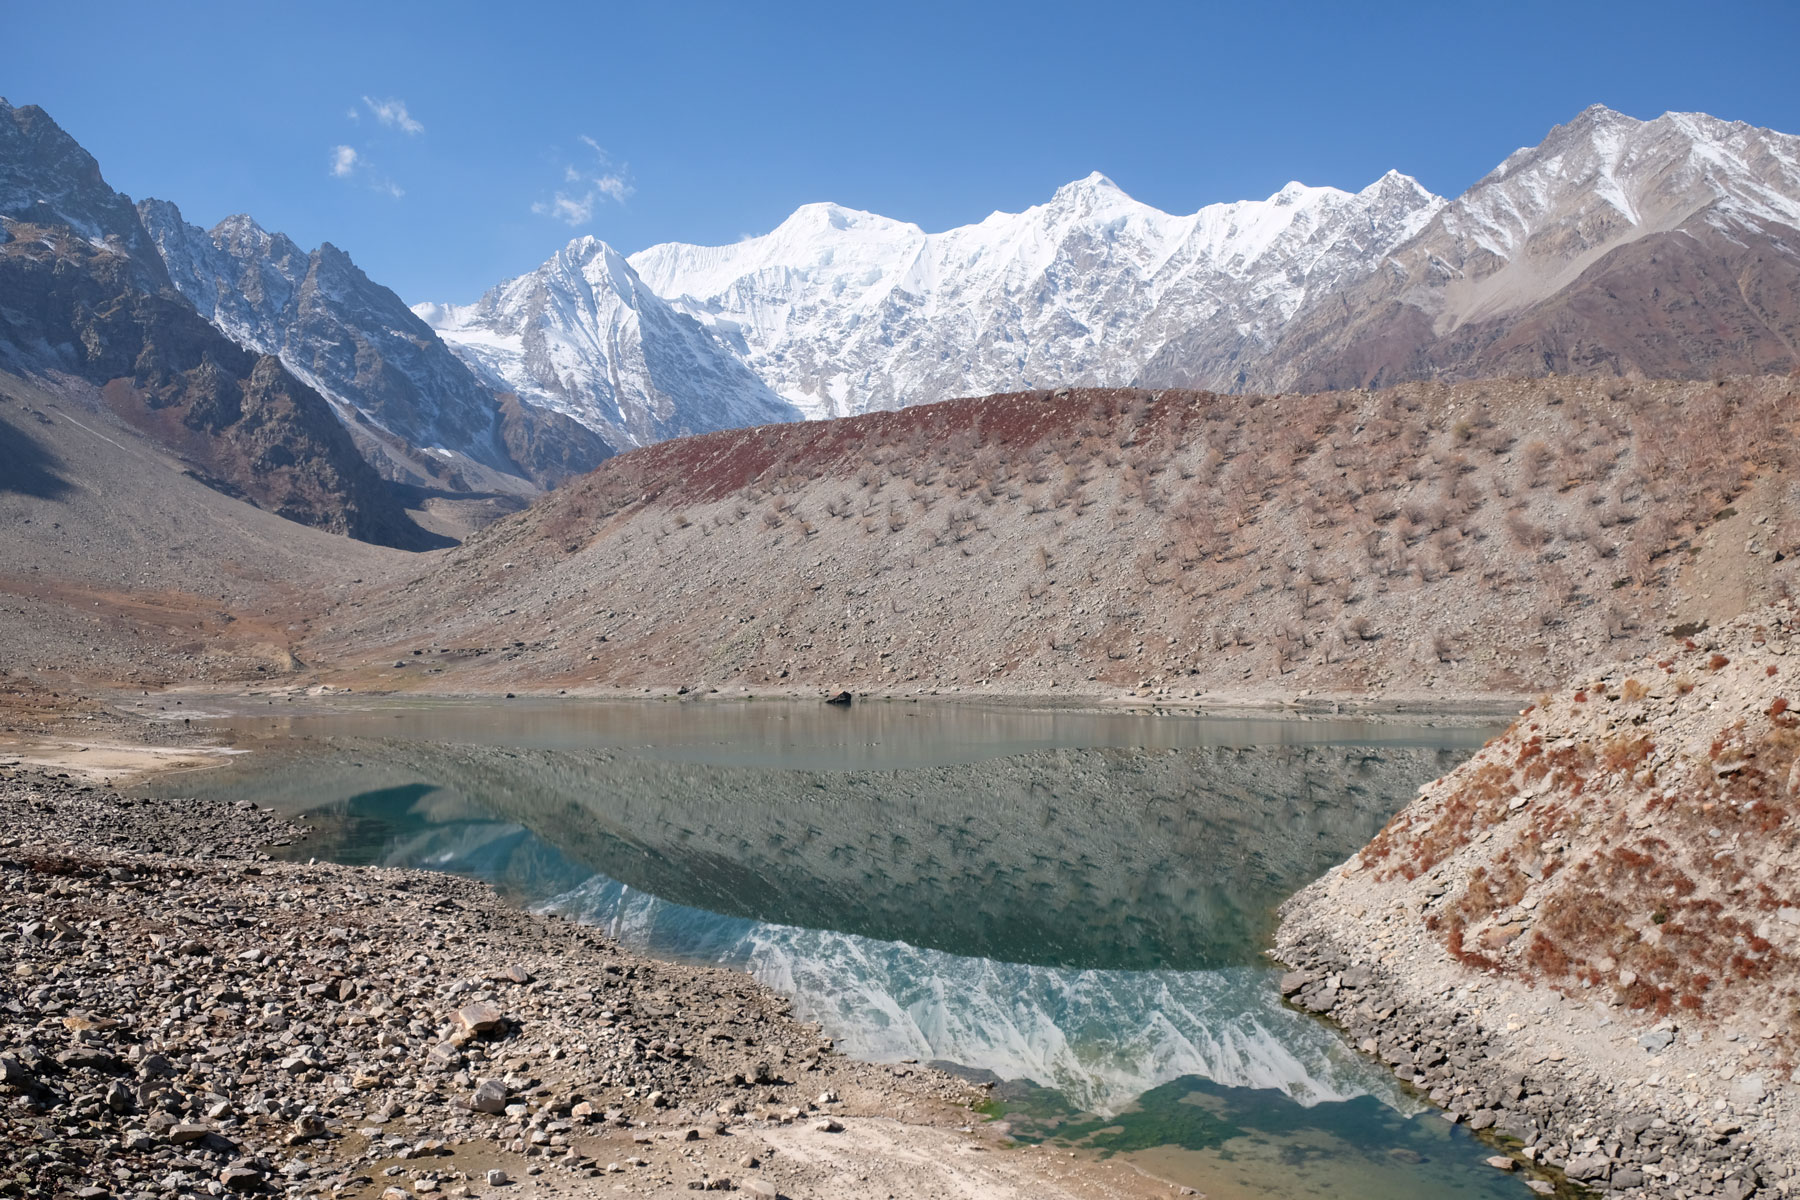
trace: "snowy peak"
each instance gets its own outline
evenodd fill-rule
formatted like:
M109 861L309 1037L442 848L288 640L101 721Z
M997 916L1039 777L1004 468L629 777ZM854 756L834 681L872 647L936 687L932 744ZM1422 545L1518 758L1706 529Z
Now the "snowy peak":
M1694 113L1668 113L1644 122L1595 104L1566 124L1554 127L1541 145L1520 149L1457 200L1448 216L1450 228L1471 238L1485 250L1505 258L1521 252L1534 235L1548 226L1599 222L1610 209L1612 221L1642 233L1672 229L1699 211L1718 205L1729 212L1791 224L1800 220L1800 138Z
M671 244L648 248L630 259L650 286L734 347L759 376L809 416L841 415L955 395L1072 383L1132 383L1186 324L1209 323L1234 344L1263 342L1313 291L1373 262L1420 227L1443 203L1405 176L1390 175L1358 193L1294 183L1265 200L1212 205L1188 215L1169 214L1132 198L1106 176L1097 172L1058 188L1046 203L938 233L831 204L804 205L768 235L721 248Z
M1400 258L1416 289L1412 302L1430 313L1439 332L1520 311L1567 287L1606 255L1640 239L1702 224L1727 230L1767 221L1800 226L1800 139L1699 114L1668 113L1646 122L1596 104L1551 132L1541 144L1517 151L1450 205Z
M1128 206L1145 207L1129 197L1113 180L1096 170L1083 178L1063 185L1054 191L1049 207L1067 209L1082 213L1090 213L1111 208Z
M608 244L591 236L571 241L535 271L500 284L471 305L420 304L412 311L431 325L465 363L493 388L514 393L521 401L553 410L601 434L614 445L640 445L670 437L725 428L795 419L796 412L746 368L723 341L697 321L676 311L647 286L629 261Z

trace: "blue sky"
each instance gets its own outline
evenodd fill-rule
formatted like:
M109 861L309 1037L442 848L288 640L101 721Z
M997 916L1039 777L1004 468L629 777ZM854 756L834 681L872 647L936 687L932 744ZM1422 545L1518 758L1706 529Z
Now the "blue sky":
M1800 133L1800 3L1784 0L1693 3L1150 3L1059 4L547 3L504 12L493 3L62 3L9 12L0 96L41 105L98 157L110 184L136 197L159 195L205 226L240 210L310 246L329 239L408 300L469 300L500 279L530 269L571 237L589 232L628 252L659 241L725 242L772 228L800 203L827 199L940 229L1043 201L1060 184L1100 169L1139 199L1173 211L1272 193L1290 179L1358 189L1392 166L1446 195L1461 191L1512 151L1596 101L1640 117L1688 109Z

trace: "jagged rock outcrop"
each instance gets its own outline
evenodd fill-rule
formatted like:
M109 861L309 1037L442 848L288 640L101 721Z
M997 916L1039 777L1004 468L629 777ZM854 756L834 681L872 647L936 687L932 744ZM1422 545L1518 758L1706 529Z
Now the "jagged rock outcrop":
M44 110L34 105L15 107L0 96L0 217L35 225L67 228L94 245L105 247L125 259L125 271L134 286L151 293L172 290L171 281L129 198L106 185L97 161L56 124ZM4 224L0 222L0 243L9 239Z
M127 255L96 247L67 226L36 226L13 220L7 226L16 236L0 246L0 360L15 370L65 372L100 386L106 403L125 422L182 457L204 483L295 521L384 545L416 549L442 543L413 522L393 493L363 459L328 404L272 357L245 350L220 334L176 294L143 292L141 266Z
M151 198L137 206L176 287L202 314L237 343L277 357L354 421L360 415L370 456L388 474L405 482L469 491L531 491L591 469L612 451L599 435L553 412L515 403L509 405L479 380L392 291L371 281L345 253L328 242L307 253L281 233L268 233L247 216L231 216L207 232L185 222L175 204Z

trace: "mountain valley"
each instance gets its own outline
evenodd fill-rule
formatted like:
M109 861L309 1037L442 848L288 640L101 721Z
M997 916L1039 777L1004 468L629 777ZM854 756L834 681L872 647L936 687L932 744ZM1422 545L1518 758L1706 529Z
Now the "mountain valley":
M1428 1194L1445 1162L1506 1188L1651 1200L1788 1195L1800 1188L1800 897L1781 882L1800 861L1800 765L1787 677L1800 569L1800 138L1688 112L1643 121L1594 105L1450 199L1393 170L1358 191L1304 185L1174 216L1092 173L1033 206L941 232L825 202L725 247L663 242L628 255L588 235L468 303L406 302L329 241L311 250L241 214L201 229L169 201L126 197L43 109L0 102L0 806L10 974L0 996L0 1195L43 1200L139 1195L255 1194L395 1200L471 1195L743 1190L755 1195L1162 1196L1207 1152L1218 1195L1258 1196L1232 1153L1362 1161ZM1059 1112L1051 1095L947 1075L910 1041L887 1062L857 1061L794 1005L811 985L932 1047L913 997L999 966L1143 974L1145 1022L1182 1003L1178 977L1219 968L1266 1009L1121 1031L1120 1045L1236 1039L1235 1099L1196 1086L1165 1129L1141 1075L1107 1062L1127 1111ZM956 958L958 972L858 994L825 955L815 985L651 959L669 905L716 939L726 920L822 935L840 953ZM441 871L533 833L572 876L519 912L482 884L402 869L394 856L427 816L446 817ZM1262 1137L1317 1101L1436 1137L1327 1150ZM1291 1048L1257 1014L1302 1022L1351 1077L1415 1088L1269 1094ZM129 769L255 759L208 801L133 797ZM321 822L292 862L271 859L299 831L230 791L281 753L276 790ZM1062 1028L1011 1011L963 1039L1035 1056ZM576 904L583 879L635 893L637 915ZM368 98L348 116L408 134L405 105ZM533 724L550 708L612 724L551 739ZM1056 724L1073 710L1113 727L1092 746ZM1001 709L1043 719L1027 736L982 725ZM457 807L481 811L485 841L458 842ZM459 742L429 720L451 710L484 735ZM321 712L350 722L342 741L304 723Z

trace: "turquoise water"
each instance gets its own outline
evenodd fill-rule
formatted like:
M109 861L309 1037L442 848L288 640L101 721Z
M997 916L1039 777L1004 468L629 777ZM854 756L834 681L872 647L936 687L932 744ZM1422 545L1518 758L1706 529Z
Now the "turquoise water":
M314 832L296 852L346 862L431 867L489 880L522 903L602 926L648 953L735 966L793 998L799 1016L820 1021L846 1052L877 1061L921 1059L999 1081L999 1109L1017 1138L1055 1140L1129 1158L1157 1174L1217 1195L1524 1196L1523 1187L1479 1162L1490 1151L1420 1107L1328 1028L1281 1005L1264 956L1279 901L1363 844L1422 783L1443 774L1494 732L1492 727L1336 720L1224 720L895 704L840 711L792 704L565 704L420 707L231 721L232 738L262 751L219 771L168 780L167 791L232 793L304 815Z

